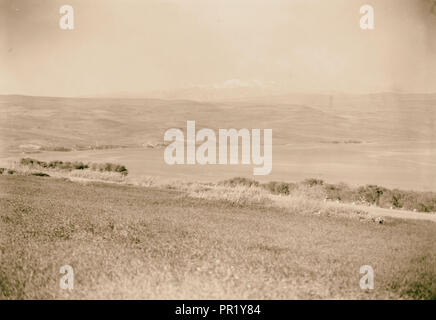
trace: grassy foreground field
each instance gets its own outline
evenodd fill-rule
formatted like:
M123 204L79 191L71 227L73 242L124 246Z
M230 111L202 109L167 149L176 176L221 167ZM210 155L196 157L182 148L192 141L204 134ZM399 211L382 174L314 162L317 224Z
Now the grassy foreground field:
M436 223L388 219L382 224L343 217L308 214L295 209L270 207L259 204L238 205L228 201L192 197L182 191L99 183L82 184L61 179L29 176L0 176L0 299L91 298L153 298L176 299L213 298L244 299L345 298L369 299L380 298L436 299ZM360 290L359 281L362 276L358 271L361 265L372 265L375 273L375 289L368 291ZM74 268L75 286L72 291L60 290L60 267L67 264Z

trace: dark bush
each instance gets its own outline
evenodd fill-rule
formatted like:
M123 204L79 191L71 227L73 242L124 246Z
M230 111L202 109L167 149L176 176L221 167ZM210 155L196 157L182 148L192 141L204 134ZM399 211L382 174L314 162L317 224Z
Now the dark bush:
M334 200L336 200L348 202L353 202L358 200L358 198L355 191L347 185L343 183L339 183L341 184L325 184L324 187L324 191L325 189L327 195L327 199Z
M311 186L311 187L317 185L323 185L324 183L324 181L320 179L312 178L308 178L310 179L306 179L302 182L303 184Z
M126 167L122 165L119 165L117 168L117 172L119 172L124 175L127 175L128 173L128 171Z
M296 184L290 183L272 181L272 182L267 183L260 185L264 188L274 194L281 194L288 195L292 189L296 187Z
M29 158L23 158L20 160L20 164L25 165L33 165L34 161L36 161L36 160Z
M78 170L82 170L90 167L88 165L81 162L80 163L76 163L74 164L74 168Z
M128 171L126 167L122 165L110 163L101 164L89 163L85 163L77 161L73 162L67 161L65 162L56 160L56 161L45 162L29 158L23 158L19 161L22 165L31 166L38 166L44 168L58 169L65 170L81 170L90 168L92 170L96 171L117 172L123 175L128 175Z
M55 168L59 167L64 163L61 161L51 161L50 163L49 161L48 167L51 168Z
M50 177L49 175L45 173L38 172L36 173L32 173L33 176Z
M259 186L259 182L253 179L250 179L242 177L234 177L236 178L229 179L221 182L220 184L227 185L233 187L238 186L238 185L250 187L255 186Z
M361 200L366 202L370 204L374 204L379 205L379 201L381 196L384 192L384 188L380 187L376 185L367 185L364 187L359 187L357 191Z
M63 152L68 152L73 150L71 148L61 147L54 147L50 150L52 151Z

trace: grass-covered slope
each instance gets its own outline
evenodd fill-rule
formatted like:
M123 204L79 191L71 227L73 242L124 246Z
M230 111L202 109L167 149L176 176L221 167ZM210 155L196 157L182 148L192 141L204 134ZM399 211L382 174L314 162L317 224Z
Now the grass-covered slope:
M381 224L344 218L303 213L297 209L265 207L261 204L235 205L228 201L192 197L180 191L98 183L81 184L59 179L30 176L0 176L0 298L261 298L291 299L296 298L436 298L436 223L396 220L390 219ZM375 289L367 292L359 288L359 267L370 264L375 270ZM75 288L70 292L59 289L60 267L68 263L75 271Z

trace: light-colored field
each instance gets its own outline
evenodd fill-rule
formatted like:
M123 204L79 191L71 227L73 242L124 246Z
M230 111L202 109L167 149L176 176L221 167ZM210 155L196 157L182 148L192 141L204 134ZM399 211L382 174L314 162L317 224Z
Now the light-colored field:
M128 179L141 181L141 176L153 176L158 181L150 187L89 182L86 175L102 180L113 180L112 173L77 170L68 173L68 177L81 183L57 179L55 169L50 178L3 174L0 178L0 299L81 298L211 298L248 299L378 298L435 299L435 230L434 215L323 202L323 196L313 200L309 190L286 196L265 193L265 189L227 188L219 185L187 184L188 180L216 181L237 176L252 177L252 167L239 165L191 166L167 166L163 160L162 140L165 130L172 127L184 128L187 120L195 120L198 128L273 128L273 172L262 180L296 181L311 177L321 178L329 182L343 182L359 185L370 183L392 188L423 190L436 190L436 165L434 96L356 97L325 104L322 99L303 99L293 103L278 101L203 103L184 101L35 98L29 97L0 97L1 159L2 164L24 157L47 160L110 162L124 164L129 170ZM59 289L59 267L66 264L73 265L76 276L75 289L70 293ZM374 291L364 291L359 287L360 266L370 264L376 272ZM86 149L64 152L42 150L65 149ZM165 187L166 181L182 180ZM109 149L93 150L107 144Z

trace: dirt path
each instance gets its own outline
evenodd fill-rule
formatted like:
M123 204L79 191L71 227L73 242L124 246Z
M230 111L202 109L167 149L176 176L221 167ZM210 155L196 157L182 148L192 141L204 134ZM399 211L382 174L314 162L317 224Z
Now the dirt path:
M393 209L388 209L371 206L357 205L341 203L342 204L331 203L331 205L346 207L354 209L359 209L367 212L372 217L390 217L403 219L418 220L426 220L436 222L436 214L434 213L413 212L413 211Z

